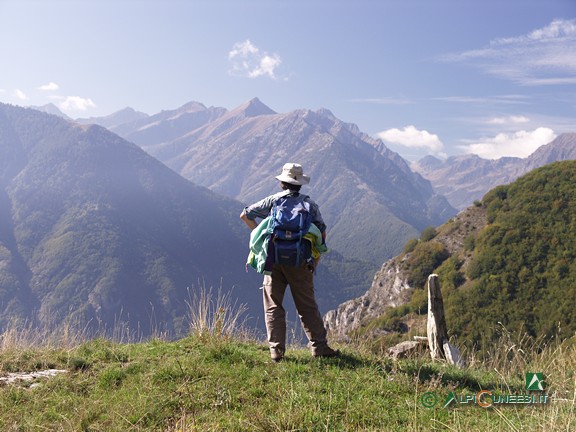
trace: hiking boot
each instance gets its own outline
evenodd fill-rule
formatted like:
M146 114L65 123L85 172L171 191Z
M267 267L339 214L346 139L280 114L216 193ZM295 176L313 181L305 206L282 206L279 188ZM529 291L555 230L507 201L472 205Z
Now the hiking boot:
M317 348L317 349L313 351L313 356L317 358L320 357L339 357L341 354L339 350L335 350L326 345L327 346Z
M282 361L284 357L284 352L281 350L273 348L271 348L270 351L272 361L277 363Z

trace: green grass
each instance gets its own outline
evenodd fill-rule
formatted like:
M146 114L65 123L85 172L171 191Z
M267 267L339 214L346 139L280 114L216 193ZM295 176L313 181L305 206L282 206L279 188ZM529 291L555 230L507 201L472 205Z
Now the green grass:
M349 346L340 346L344 354L341 359L313 359L305 348L292 348L283 363L271 363L265 344L236 337L203 332L177 341L152 340L138 343L117 343L101 338L66 347L40 346L36 348L7 345L0 352L0 372L29 371L50 368L66 369L68 372L49 379L40 379L35 386L28 382L0 387L0 431L248 431L347 431L516 430L568 431L576 427L574 415L574 345L564 344L533 356L533 364L524 364L525 370L502 370L483 368L479 365L461 370L425 359L393 361ZM477 405L443 408L442 403L450 391L460 394L477 393L480 389L524 393L524 373L533 367L545 373L548 385L555 398L546 406L513 406L483 409ZM440 402L433 408L423 407L421 397L427 392L434 392Z
M219 292L215 301L211 291L204 291L190 301L189 323L190 335L176 342L158 338L133 343L121 329L109 337L94 337L72 323L50 330L15 324L0 335L0 379L9 373L59 369L67 371L53 377L0 385L0 431L365 431L524 430L567 431L575 429L576 339L545 345L503 330L499 343L490 345L489 356L480 358L477 352L467 353L468 368L461 369L439 362L431 362L427 356L394 361L371 350L369 341L340 346L342 358L314 359L305 348L290 347L285 360L279 364L271 362L267 346L251 337L239 320L238 308ZM442 406L450 392L460 396L477 394L482 389L498 394L525 394L525 372L544 372L550 404L481 407L476 404ZM423 397L431 396L438 401L431 409L423 405Z

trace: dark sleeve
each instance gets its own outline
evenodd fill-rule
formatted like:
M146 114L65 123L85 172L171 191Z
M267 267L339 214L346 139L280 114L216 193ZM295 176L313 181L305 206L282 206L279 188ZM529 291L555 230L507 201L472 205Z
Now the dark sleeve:
M310 207L310 213L312 217L312 221L318 228L321 232L325 232L327 227L323 220L319 207L312 199L308 198L307 199L308 203L309 201Z
M274 195L265 198L255 203L244 208L244 213L248 219L253 220L257 218L263 219L269 216L272 207L274 202Z

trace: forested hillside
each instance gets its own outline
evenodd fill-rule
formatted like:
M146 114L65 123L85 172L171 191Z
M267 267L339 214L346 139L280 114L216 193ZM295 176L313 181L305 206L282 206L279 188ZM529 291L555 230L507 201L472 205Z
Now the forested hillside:
M566 161L551 164L536 170L509 185L495 188L484 197L483 204L486 208L489 226L475 238L474 257L466 272L471 281L467 288L453 291L447 300L449 317L452 330L468 339L477 340L485 333L490 333L498 322L512 330L523 330L535 337L572 336L576 330L576 197L576 161Z
M435 272L440 278L449 331L462 345L477 346L496 337L502 328L535 338L572 337L576 330L576 196L576 160L553 163L532 171L511 184L493 189L479 202L438 228L426 230L419 239L414 239L407 243L402 254L387 263L376 277L371 290L360 298L342 305L329 317L333 327L349 321L348 333L372 334L379 345L386 345L407 337L405 333L424 334L427 310L426 277Z
M247 232L238 219L241 204L188 182L137 147L99 126L81 126L41 112L0 104L0 328L17 319L48 324L73 319L98 327L112 328L126 322L130 329L146 335L154 331L181 332L187 311L186 303L200 286L221 288L249 305L253 317L260 311L259 274L245 272Z

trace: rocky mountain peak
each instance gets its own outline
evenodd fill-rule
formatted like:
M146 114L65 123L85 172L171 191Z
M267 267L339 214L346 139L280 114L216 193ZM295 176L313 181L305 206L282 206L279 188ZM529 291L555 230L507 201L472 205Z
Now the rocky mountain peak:
M560 135L551 142L539 148L531 155L527 158L526 162L528 169L532 169L555 161L564 160L576 159L576 133L566 133Z
M256 97L241 105L230 113L236 116L242 113L244 117L255 117L263 115L272 115L277 113L263 103Z
M56 105L52 103L50 103L40 106L30 106L30 108L46 113L58 116L67 120L72 120L72 118L71 118L62 112Z
M334 119L336 119L336 118L332 112L329 109L325 108L321 108L316 111L317 114L322 116L327 117Z
M204 111L208 109L205 105L199 102L194 101L190 101L179 108L175 110L175 112L180 113L192 113L197 112Z
M443 161L436 157L431 155L428 155L411 165L415 168L421 167L423 169L436 169L442 166L443 162Z

